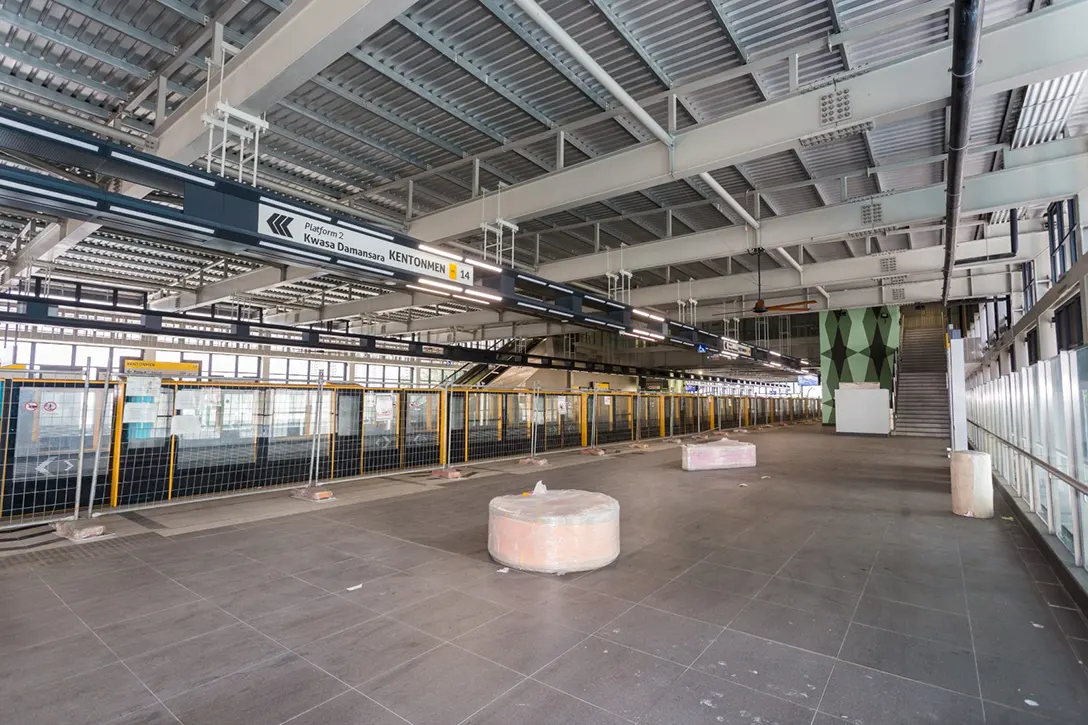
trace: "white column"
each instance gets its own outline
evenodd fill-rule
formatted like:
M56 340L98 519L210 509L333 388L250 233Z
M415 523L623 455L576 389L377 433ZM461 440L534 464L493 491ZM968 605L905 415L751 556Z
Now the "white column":
M1014 339L1015 359L1017 371L1027 368L1029 364L1029 356L1026 335L1021 334Z
M1053 321L1053 314L1050 310L1040 316L1038 323L1039 357L1040 360L1046 360L1057 356L1058 352L1058 347L1056 333L1056 328Z
M1002 376L1010 374L1012 372L1011 367L1011 356L1010 352L1007 348L999 354L999 371Z

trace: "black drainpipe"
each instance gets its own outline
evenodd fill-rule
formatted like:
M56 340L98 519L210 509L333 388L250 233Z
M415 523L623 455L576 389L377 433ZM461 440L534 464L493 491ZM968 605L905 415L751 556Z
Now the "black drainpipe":
M981 27L982 0L955 0L953 7L952 74L950 121L946 173L947 177L944 275L942 293L942 304L947 305L955 253L956 235L960 216L965 154L969 139L969 129L975 77L974 73L977 66Z
M995 254L959 260L955 262L955 266L996 261L1018 257L1019 247L1018 210L1015 208L1010 210L1010 251L1005 253Z

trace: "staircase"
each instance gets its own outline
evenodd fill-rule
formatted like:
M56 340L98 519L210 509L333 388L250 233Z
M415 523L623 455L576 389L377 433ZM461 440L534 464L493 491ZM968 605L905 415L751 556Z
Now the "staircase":
M950 416L946 375L945 330L941 327L928 326L922 327L904 326L900 350L899 372L896 381L896 402L894 435L945 438L950 437Z

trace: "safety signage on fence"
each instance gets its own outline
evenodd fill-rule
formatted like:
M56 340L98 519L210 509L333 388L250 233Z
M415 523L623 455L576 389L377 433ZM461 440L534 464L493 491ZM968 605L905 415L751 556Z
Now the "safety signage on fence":
M414 274L451 281L468 286L474 283L473 266L393 242L393 237L376 231L355 230L294 213L275 206L258 204L258 233L294 242L364 263L368 262Z
M42 409L46 412L52 413L56 411L58 407L57 403L53 401L47 401L42 405Z
M390 394L379 394L375 396L375 421L389 421L393 419L394 415L394 396Z
M29 401L24 403L23 407L26 412L34 412L38 410L39 404L35 401Z
M200 374L200 362L177 362L124 359L123 364L123 372L128 374L135 373L147 375L177 375L194 376Z

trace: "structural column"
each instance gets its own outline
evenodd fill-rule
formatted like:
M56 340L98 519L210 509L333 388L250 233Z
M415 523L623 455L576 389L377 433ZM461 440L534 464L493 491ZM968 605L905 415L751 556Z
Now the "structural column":
M1056 329L1053 320L1053 313L1048 310L1039 317L1038 325L1039 359L1046 360L1057 356L1058 352Z

